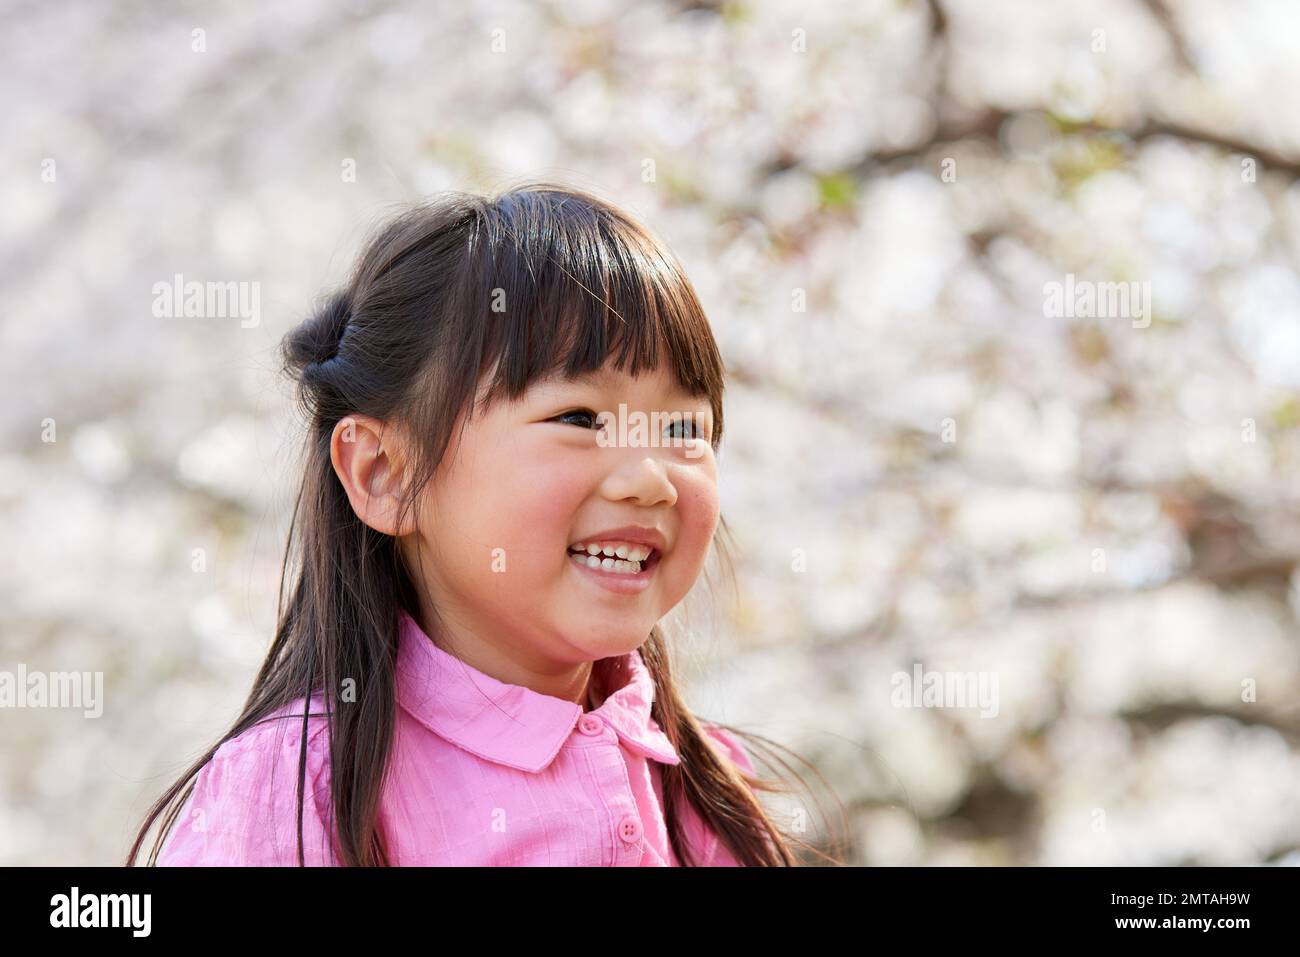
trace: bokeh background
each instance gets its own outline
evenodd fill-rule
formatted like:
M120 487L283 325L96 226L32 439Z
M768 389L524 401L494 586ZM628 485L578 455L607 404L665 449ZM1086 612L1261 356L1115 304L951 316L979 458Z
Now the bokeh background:
M642 217L677 251L708 309L730 369L727 432L720 459L724 514L739 543L736 598L697 591L669 623L696 710L774 739L806 758L832 789L828 813L850 862L866 864L1293 864L1300 860L1300 217L1300 14L1289 0L1057 3L1034 0L838 0L814 3L496 2L8 3L0 36L3 403L0 407L0 669L103 671L104 713L0 708L0 863L120 864L146 806L233 721L271 636L299 432L286 383L276 377L276 343L346 271L367 229L401 203L443 189L492 189L516 177L549 177L596 191ZM261 321L155 317L154 283L185 280L258 283ZM1048 315L1046 290L1065 281L1147 283L1147 318ZM996 710L900 703L896 675L923 672L996 680Z

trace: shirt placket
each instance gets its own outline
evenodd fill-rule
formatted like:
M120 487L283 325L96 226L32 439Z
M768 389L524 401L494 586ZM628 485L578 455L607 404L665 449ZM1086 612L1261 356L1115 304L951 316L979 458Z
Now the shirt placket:
M615 838L609 866L639 866L644 848L643 827L617 732L597 714L589 712L579 718L575 733L600 742L598 746L592 748L591 763L596 775L594 784L611 816Z

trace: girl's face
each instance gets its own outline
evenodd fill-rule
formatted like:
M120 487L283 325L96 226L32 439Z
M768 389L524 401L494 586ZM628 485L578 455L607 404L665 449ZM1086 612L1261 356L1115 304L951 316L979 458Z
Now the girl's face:
M408 566L424 577L427 594L451 639L492 645L492 653L511 659L515 666L542 673L629 651L643 644L654 624L685 597L702 570L719 518L712 416L708 399L684 394L664 369L633 377L608 366L583 380L552 379L536 383L517 402L502 401L470 420L462 436L458 422L450 445L418 508L418 532L403 539L403 547L420 553ZM655 543L655 551L634 575L592 569L569 553L575 543L613 547L621 569L630 569L617 552L635 558L639 540Z

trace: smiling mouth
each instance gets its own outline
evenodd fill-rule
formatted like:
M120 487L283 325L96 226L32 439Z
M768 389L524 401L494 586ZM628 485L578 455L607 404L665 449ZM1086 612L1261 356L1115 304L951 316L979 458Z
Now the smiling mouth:
M633 578L645 575L656 567L661 557L659 550L645 545L640 551L650 550L647 556L639 560L631 560L602 552L593 555L586 550L570 548L568 552L570 560L591 570Z

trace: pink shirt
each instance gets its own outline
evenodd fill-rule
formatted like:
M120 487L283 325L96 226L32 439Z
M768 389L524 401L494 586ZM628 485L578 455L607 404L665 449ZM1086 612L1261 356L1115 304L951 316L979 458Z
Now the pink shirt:
M680 757L650 713L655 686L639 650L595 661L605 701L588 713L577 703L500 682L438 648L405 610L399 610L400 636L396 680L398 705L390 772L382 793L380 815L391 861L396 865L489 866L680 866L668 843L659 765L680 763ZM275 713L291 719L260 722L222 745L195 778L194 792L177 819L157 862L164 866L223 865L296 865L296 787L303 698ZM303 825L305 864L338 865L327 836L330 773L326 718L309 718ZM681 811L685 839L705 866L736 866L737 862L689 806ZM725 756L749 774L754 767L736 738L718 727L703 725ZM313 696L312 711L323 711L323 699Z

